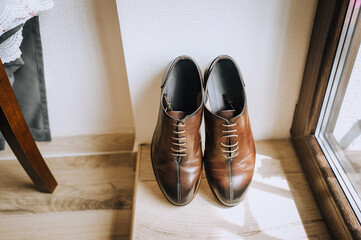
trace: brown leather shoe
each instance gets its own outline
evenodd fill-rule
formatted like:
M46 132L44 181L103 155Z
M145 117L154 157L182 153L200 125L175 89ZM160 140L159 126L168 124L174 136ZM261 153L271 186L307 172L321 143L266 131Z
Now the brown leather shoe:
M197 192L200 184L202 168L202 160L201 139L199 131L201 123L203 108L203 100L202 77L201 73L197 65L193 59L187 56L180 56L172 62L167 72L161 87L162 89L160 107L157 124L153 136L151 148L151 156L154 173L159 186L163 193L170 202L176 205L185 205L191 201Z
M230 56L218 56L212 63L205 74L205 119L206 135L204 159L205 168L208 182L215 195L220 202L227 206L235 206L240 202L245 191L251 182L254 170L255 158L255 146L250 123L248 115L246 98L242 76L235 61Z

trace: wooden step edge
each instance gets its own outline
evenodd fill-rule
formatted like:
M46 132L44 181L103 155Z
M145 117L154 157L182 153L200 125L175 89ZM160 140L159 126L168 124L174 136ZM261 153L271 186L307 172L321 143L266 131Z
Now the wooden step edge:
M142 150L142 145L139 145L137 150L136 165L134 181L133 200L132 207L131 226L129 237L130 240L134 239L135 221L136 202L137 200L137 188L139 180L140 163Z
M91 135L82 135L59 137L55 137L49 142L37 142L37 145L44 158L57 157L79 156L90 155L96 155L112 153L128 152L132 152L134 148L135 138L135 134L132 132L127 133L120 132L116 133L110 133ZM6 143L5 150L0 151L0 160L12 160L16 158L8 145Z

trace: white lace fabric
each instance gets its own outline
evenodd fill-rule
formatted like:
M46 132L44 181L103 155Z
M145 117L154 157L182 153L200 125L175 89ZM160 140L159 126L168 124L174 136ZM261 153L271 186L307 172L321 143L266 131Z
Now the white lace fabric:
M54 6L53 0L0 0L0 36L4 33L13 28L19 25L25 23L29 19L36 15L41 11L48 10ZM4 63L12 61L21 56L21 52L20 47L22 40L22 28L6 40L0 44L0 58L2 61Z

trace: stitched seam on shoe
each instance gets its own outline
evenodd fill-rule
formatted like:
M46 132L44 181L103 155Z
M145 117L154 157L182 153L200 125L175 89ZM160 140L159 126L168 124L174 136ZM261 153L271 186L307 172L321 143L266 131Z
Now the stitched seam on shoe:
M233 187L232 170L232 162L234 161L230 160L229 163L229 170L230 186L230 204L233 204L233 200L234 196Z
M181 189L180 174L180 163L181 157L177 157L177 196L178 204L181 204Z

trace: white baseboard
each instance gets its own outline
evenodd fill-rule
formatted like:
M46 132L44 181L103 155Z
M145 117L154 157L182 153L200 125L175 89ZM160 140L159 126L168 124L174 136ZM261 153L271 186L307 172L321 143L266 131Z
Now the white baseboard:
M37 145L44 158L57 157L71 156L88 155L94 155L99 154L121 152L126 151L131 152L137 149L137 147L134 147L134 133L112 133L110 134L88 135L71 136L63 137L54 137L51 142L37 142ZM0 160L4 160L17 159L13 153L7 143L4 151L0 151Z

